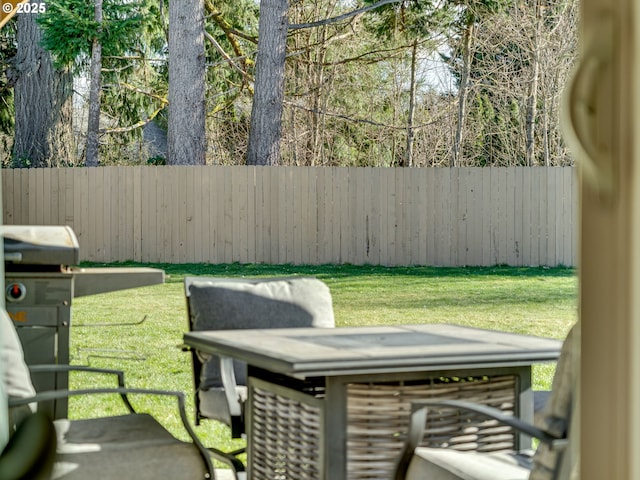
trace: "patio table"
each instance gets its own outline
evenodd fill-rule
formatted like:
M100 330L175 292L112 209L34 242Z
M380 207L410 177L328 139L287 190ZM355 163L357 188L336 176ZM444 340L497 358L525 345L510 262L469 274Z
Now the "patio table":
M531 422L533 414L533 393L531 387L531 364L557 360L562 344L557 340L444 324L429 324L325 329L311 328L236 330L189 332L184 335L185 343L204 352L238 359L247 363L249 394L246 406L249 478L255 480L292 479L354 480L361 479L389 479L406 433L411 401L428 398L464 399L497 407ZM524 448L531 440L491 421L469 430L466 418L452 413L450 418L445 415L437 419L438 423L427 429L425 444L488 451L504 451Z

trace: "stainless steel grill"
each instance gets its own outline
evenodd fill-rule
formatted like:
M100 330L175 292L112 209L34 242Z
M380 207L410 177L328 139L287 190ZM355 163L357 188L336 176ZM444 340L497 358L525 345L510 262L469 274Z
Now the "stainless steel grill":
M13 321L22 343L27 364L69 364L69 335L72 322L72 298L163 283L165 274L162 270L150 268L81 268L76 266L79 262L79 243L73 230L67 226L3 226L2 230L4 238L5 272L5 289L6 308ZM68 373L43 374L32 376L37 391L68 388ZM56 418L65 418L67 414L67 400L54 402L44 407Z

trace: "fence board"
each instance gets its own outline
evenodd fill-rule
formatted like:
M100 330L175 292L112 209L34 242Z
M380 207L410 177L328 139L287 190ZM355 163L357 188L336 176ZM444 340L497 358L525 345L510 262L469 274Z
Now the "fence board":
M29 198L29 213L30 217L35 219L36 223L40 222L38 214L38 210L37 206L38 198L41 186L38 183L38 170L29 171L29 188L32 193Z
M180 179L175 173L177 169L171 166L169 170L163 171L162 180L162 187L166 205L166 214L163 220L165 239L168 256L172 263L179 263L179 257L178 252L180 232L182 225L183 218L180 214L180 206L178 190ZM170 224L175 221L173 228Z
M280 231L282 242L279 242L279 256L278 263L292 263L293 259L293 242L294 244L293 228L294 218L292 205L293 197L293 173L292 167L285 167L284 174L283 188L281 190L279 197L279 211L283 213L279 216L280 220Z
M212 219L211 219L213 231L211 240L214 248L214 256L211 261L214 263L223 263L225 260L224 254L225 248L224 223L224 194L224 174L225 170L224 167L219 169L214 170L211 178L212 188L210 207Z
M65 170L61 169L52 169L53 176L52 181L54 184L51 194L54 207L55 218L51 218L51 225L60 225L65 223Z
M120 251L120 259L124 261L129 260L133 257L128 253L133 251L133 235L132 218L133 218L131 206L133 203L133 176L130 168L129 170L124 176L122 183L123 189L121 193L124 204L124 208L119 213L119 230L120 240L119 245L121 246Z
M58 202L57 185L57 168L53 171L44 171L49 169L43 169L43 201L46 202L44 215L43 216L43 222L50 224L57 220L57 206ZM45 181L45 174L49 177Z
M434 264L437 266L444 266L450 263L449 258L453 236L450 230L451 200L451 172L447 169L439 169L435 171L434 184L435 189L434 194L435 201L433 205L436 217L434 225L435 235L435 260Z
M254 171L256 187L256 197L255 201L256 217L256 261L260 262L271 263L272 238L271 234L272 216L271 174L269 168L257 167Z
M181 249L181 253L185 263L194 263L196 256L196 231L195 220L197 213L196 199L201 193L196 191L196 184L195 173L197 166L190 166L183 171L184 180L181 184L184 189L179 196L184 199L184 243ZM201 256L200 251L197 255Z
M140 260L144 262L152 262L156 261L158 244L157 240L158 226L156 216L157 209L155 189L157 170L156 166L152 166L141 170L141 176L140 180L141 190L141 219L142 239L140 256Z
M424 234L426 246L426 260L424 264L429 265L435 265L436 251L436 237L435 220L436 216L435 199L435 177L434 179L435 169L425 169L425 179L426 200L422 207L425 212L425 227Z
M15 199L19 201L20 197L21 199L19 188L14 188L14 182L19 172L15 170L4 170L2 173L2 190L7 193L3 197L2 201L3 211L3 219L8 219L5 221L12 222L16 221L16 216L14 212L18 211Z
M557 244L555 236L556 232L556 212L557 190L556 186L557 180L555 170L550 169L548 172L547 185L547 195L546 200L547 214L546 212L548 230L546 251L547 253L546 262L553 261L551 260L557 256Z
M497 182L498 180L498 194L499 214L497 218L498 243L497 246L499 264L506 264L509 262L512 247L513 231L513 213L512 209L513 205L508 196L508 192L507 187L508 183L508 169L501 166L498 170Z
M567 192L567 199L565 206L563 218L565 223L565 230L564 230L566 254L562 264L569 266L576 265L577 257L576 245L578 244L578 208L575 207L578 205L578 196L575 186L575 174L572 168L563 169L565 173L565 190Z
M339 202L334 205L336 217L340 219L338 224L337 235L340 247L338 256L340 264L345 262L347 258L350 258L352 237L351 232L351 207L350 196L351 180L350 175L351 171L349 167L339 169L341 172L338 177L336 185L338 192Z
M530 258L529 265L539 265L539 232L540 228L539 223L539 205L540 197L538 172L528 172L527 177L527 183L531 184L531 189L529 197L529 201L530 243Z
M340 196L340 191L345 189L341 184L344 177L344 169L336 167L331 167L332 173L330 180L332 201L331 204L331 217L330 222L331 242L329 246L330 254L328 262L333 263L342 263L341 254L341 239L340 232L342 226L340 212L340 206L344 200Z
M12 222L14 221L13 211L15 207L14 206L14 196L17 195L14 188L13 190L12 182L15 175L13 170L6 170L2 172L2 191L7 192L11 191L11 194L6 194L2 200L2 204L3 218L7 219L7 221Z
M100 218L106 218L105 213L104 188L104 175L105 169L99 168L88 168L88 210L90 215ZM112 242L105 236L108 231L105 231L104 222L88 222L86 230L91 242L94 246L95 255L94 260L100 262L105 261L106 255L105 249L107 244L112 244L116 246L121 245L122 250L126 250L126 245L121 244L119 238ZM118 257L119 258L123 252L119 252Z
M133 209L131 213L132 223L132 240L133 244L132 249L133 253L131 259L135 261L140 261L140 256L142 237L140 211L141 213L141 202L142 202L140 185L141 167L133 167L132 183L133 187Z
M180 228L178 240L178 263L186 263L187 259L187 252L190 247L190 237L192 237L190 217L192 213L191 206L187 204L187 191L190 187L189 182L189 174L193 169L193 165L184 169L177 169L176 173L176 177L180 179L178 186L178 195L177 200L180 209L179 216L180 220L179 222Z
M482 258L482 212L481 208L482 204L482 170L467 168L467 209L468 213L467 230L465 241L466 255L466 264L469 264L475 260Z
M120 235L122 227L119 217L128 208L122 196L127 189L123 183L126 172L109 167L107 168L90 168L88 173L89 177L89 214L105 220L101 222L90 222L94 227L89 226L88 232L95 245L96 254L95 261L103 262L110 257L119 260L126 251L126 246L122 244L122 239Z
M170 233L166 227L166 219L168 218L169 212L168 208L169 196L165 191L164 178L166 175L165 170L156 168L156 175L154 187L156 209L155 212L155 217L157 224L157 242L158 246L157 253L158 257L165 256L169 262L168 250L170 243Z
M318 176L319 168L315 167L310 168L310 185L308 214L309 220L309 228L306 233L309 244L309 264L319 264L318 253L318 241L317 234L319 226L319 218L317 213L319 207Z
M11 217L15 224L28 224L28 218L23 209L23 202L28 201L28 191L24 190L22 182L22 169L17 170L12 170L12 177L11 182L7 184L7 188L14 188L13 192L9 193L13 200L13 207L14 209L11 213Z
M201 180L201 196L198 200L201 205L201 211L202 217L196 220L200 222L200 240L202 247L202 254L201 258L195 260L207 263L211 261L213 255L213 251L215 238L215 232L213 228L214 223L213 219L214 205L213 201L214 197L212 177L214 170L201 167L198 174Z
M270 222L267 230L269 233L269 256L266 258L268 263L274 264L278 263L279 243L280 235L279 224L280 226L279 213L279 176L278 178L279 169L267 167L266 170L267 175L266 177L270 194L269 195L269 202L268 206Z
M218 230L217 235L218 241L217 250L219 257L219 262L224 263L228 263L232 262L232 257L230 245L231 241L230 235L232 226L231 219L232 214L231 209L232 196L230 191L230 172L229 167L223 166L218 173L216 180L218 194L217 211L217 226Z
M531 228L531 183L526 180L526 170L523 168L522 175L522 205L520 211L522 218L522 242L521 246L522 262L523 265L532 265L531 250L532 235Z
M251 260L251 252L255 252L255 242L253 239L253 233L255 228L255 224L253 215L252 200L254 193L254 187L250 179L250 172L252 167L244 166L241 170L242 175L241 186L241 190L244 200L241 225L241 233L244 237L242 244L242 252L240 262L245 263L252 263L256 260Z
M523 265L523 218L522 214L523 210L523 199L522 176L524 167L520 166L513 168L513 184L509 186L514 191L513 214L513 235L512 258L508 263L513 263L514 265L521 266Z
M4 170L3 175L3 215L5 224L69 224L79 237L82 260L117 261L243 263L247 262L308 264L335 263L406 265L574 265L577 257L577 181L572 168L551 167L406 169L338 167L275 167L217 166L213 167L120 167Z
M242 167L230 170L230 196L229 198L231 210L231 235L230 239L231 251L231 260L237 262L241 260L244 246L243 231L243 225L245 221L245 215L246 191L243 187L240 176Z
M368 224L368 262L374 264L381 264L380 245L381 232L380 211L380 193L379 189L380 181L380 169L376 168L370 169L371 175L368 181L367 196L368 196L367 203L369 205Z
M455 213L452 224L456 226L455 262L461 265L468 265L467 252L467 239L469 215L468 196L468 172L468 168L463 167L451 173L457 173L457 185L456 190L457 195L455 197L457 204L456 208L451 211Z
M572 253L572 239L573 241L571 218L571 207L574 203L571 184L570 172L564 169L558 169L562 179L563 191L562 211L558 212L559 234L562 237L558 240L562 243L562 252L561 263L565 265L569 265L573 263Z
M107 167L94 170L101 170L104 177L97 182L103 184L102 195L103 206L102 213L104 220L102 230L98 233L104 240L104 262L108 258L113 258L118 260L122 260L122 255L126 254L124 243L121 238L121 228L124 228L127 219L120 218L125 215L125 210L129 208L124 197L125 189L123 182L127 172L115 167Z
M427 169L411 169L409 179L411 183L411 219L412 230L411 247L411 265L422 265L426 264L427 258L427 247L425 235L426 229L426 175Z
M394 193L391 188L389 180L393 173L393 170L380 170L380 224L381 228L380 243L380 249L381 263L385 265L395 265L395 224L390 223L389 218L395 215L395 206L393 202L394 197Z
M555 202L554 200L555 207L553 211L555 232L558 233L563 229L561 216L563 212L563 202L564 198L563 185L563 181L560 168L553 171L555 179ZM562 259L564 254L563 247L564 242L558 238L554 238L555 250L554 258Z
M256 210L255 206L256 202L256 189L254 177L256 167L252 166L248 166L244 168L244 174L246 185L246 221L247 241L245 263L256 263Z
M392 186L394 198L394 211L393 215L395 228L395 239L394 243L395 247L394 260L393 265L400 265L405 263L404 254L405 246L405 240L406 222L405 218L404 189L402 182L404 169L393 169L393 182Z
M78 239L81 244L87 245L89 252L89 259L95 258L93 251L95 246L91 244L87 229L88 203L87 199L88 177L86 169L77 168L75 172L74 185L79 186L76 190L77 194L77 201L74 197L74 215L78 220L77 224L78 232L77 230Z
M309 263L303 260L305 256L305 251L308 247L305 243L305 235L304 231L307 227L307 219L304 213L308 207L308 167L292 167L291 172L291 199L289 207L292 211L291 214L292 222L291 226L292 240L292 245L291 260L287 263L298 264Z
M540 195L539 210L539 229L540 233L539 238L539 256L541 264L546 264L547 260L548 238L549 233L547 204L549 198L548 194L549 170L540 171L539 182Z
M74 188L73 185L73 169L63 169L64 175L64 224L69 225L73 227L74 218L73 213Z
M124 233L126 222L126 211L129 207L126 200L126 192L125 179L128 175L128 171L118 169L110 168L113 172L110 194L116 196L114 207L110 208L110 215L104 218L110 218L110 221L105 230L108 234L109 242L112 243L112 255L120 261L126 254L126 241L124 237Z
M112 166L108 169L100 168L87 168L88 196L88 217L85 229L88 244L92 245L91 249L95 252L94 261L104 262L108 258L116 257L120 261L120 256L126 249L126 245L122 245L122 239L118 236L119 232L118 226L111 228L111 222L110 218L113 192L111 186L110 180L105 180L105 177L112 177L110 170L114 170ZM117 211L122 210L122 215L129 206L125 206L122 198L117 198L121 205ZM118 177L114 183L122 192L127 188L121 186L121 181ZM96 222L93 218L104 218L103 222ZM118 172L119 176L123 177L123 173ZM114 192L119 197L120 192Z

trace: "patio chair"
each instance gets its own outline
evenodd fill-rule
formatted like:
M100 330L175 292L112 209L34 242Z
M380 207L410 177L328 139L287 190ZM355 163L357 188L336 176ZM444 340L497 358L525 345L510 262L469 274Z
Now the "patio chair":
M553 381L551 394L547 403L536 419L537 426L530 425L514 417L489 407L461 401L446 400L415 402L411 416L409 432L395 471L394 480L553 480L578 479L576 452L572 451L570 443L572 418L577 418L572 392L577 391L577 371L579 363L579 324L575 324L569 333L563 345ZM492 419L507 425L520 432L539 440L539 445L535 452L527 451L504 453L463 452L447 448L432 448L420 446L426 424L437 429L438 413L450 409L475 414L481 419ZM471 422L468 428L473 429Z
M331 295L327 285L317 279L308 277L235 278L186 277L184 283L190 331L265 328L320 327L331 328L335 326ZM222 422L230 427L232 438L240 438L245 434L244 415L244 406L247 396L247 382L246 365L236 360L206 355L191 349L195 391L196 425L203 419L210 419Z
M43 457L56 445L52 474L52 479L75 480L98 478L105 480L120 480L134 477L138 480L155 480L159 478L194 480L201 478L216 478L211 457L237 467L238 460L216 450L204 448L187 419L184 393L159 390L124 388L124 375L121 371L80 366L58 365L26 366L20 343L11 321L5 311L0 308L1 357L4 363L4 381L8 395L9 417L16 427L9 444L18 448L26 442L25 437L33 438L34 451L40 450ZM76 396L98 394L118 394L129 413L122 415L74 420L58 419L52 422L56 436L51 438L41 416L31 414L39 403ZM32 372L73 370L116 375L118 387L70 390L42 391L35 393L28 370ZM135 412L129 400L129 395L150 395L176 398L179 414L190 441L179 440L149 414ZM25 456L19 466L28 469L29 457ZM48 476L37 477L34 470L23 478L48 478Z

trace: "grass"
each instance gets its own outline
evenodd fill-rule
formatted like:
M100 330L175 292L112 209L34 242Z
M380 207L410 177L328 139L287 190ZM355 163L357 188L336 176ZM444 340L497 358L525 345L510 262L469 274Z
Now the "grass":
M166 284L74 299L71 338L72 363L124 369L129 387L179 390L187 393L189 415L193 412L190 356L178 348L187 325L182 281L187 275L240 276L312 275L326 282L332 293L337 326L351 326L430 323L450 323L562 339L577 319L577 278L574 270L567 268L527 268L495 267L489 268L381 267L344 265L300 266L173 264L146 264L121 263L108 266L150 266L164 269L168 276ZM96 396L70 400L70 418L78 418L126 413L116 398ZM141 411L148 411L166 425L180 438L185 438L174 403L170 400L153 397L136 397L134 402ZM228 432L214 422L206 421L195 429L207 445L225 449L237 448L243 442L230 440ZM555 364L534 366L534 388L549 389ZM81 374L72 374L72 386L112 385L109 381ZM141 325L117 325L140 321L146 314L147 318ZM90 326L98 323L112 325L104 327Z

